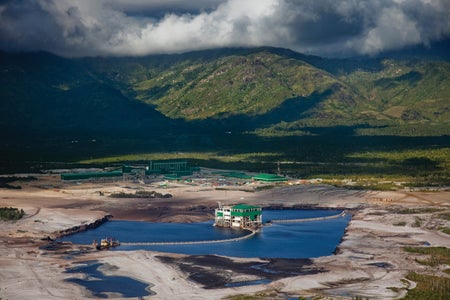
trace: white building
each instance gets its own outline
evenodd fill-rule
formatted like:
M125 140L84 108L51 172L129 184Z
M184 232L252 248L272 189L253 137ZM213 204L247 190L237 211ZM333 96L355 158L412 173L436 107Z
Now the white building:
M215 209L215 226L227 227L248 228L259 228L262 224L262 211L261 207L242 204L237 205L233 206L222 206L219 202L219 208Z

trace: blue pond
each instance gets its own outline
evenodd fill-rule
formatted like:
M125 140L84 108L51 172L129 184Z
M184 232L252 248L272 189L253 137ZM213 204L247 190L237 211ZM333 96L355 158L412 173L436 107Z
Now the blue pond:
M113 250L136 250L140 249L167 252L199 255L212 254L239 257L288 258L312 258L332 254L340 242L351 216L347 216L327 220L296 223L275 223L270 226L264 226L260 232L250 238L234 242L230 242L207 244L179 245L141 245L137 246L121 245ZM219 228L212 226L213 222L189 223L161 223L126 221L110 221L95 229L82 232L60 239L81 244L90 244L95 239L100 239L106 237L114 237L122 243L137 242L160 242L197 241L227 239L241 236L248 233L237 229ZM310 218L337 215L342 211L334 210L263 210L263 216L264 222L270 220Z
M108 276L99 270L103 265L94 261L90 262L85 262L88 264L68 269L66 272L71 274L82 273L86 275L86 279L74 278L65 279L66 281L78 284L83 286L92 292L95 297L102 298L108 298L108 293L118 293L125 298L142 297L155 294L151 290L151 285L128 277L120 276Z

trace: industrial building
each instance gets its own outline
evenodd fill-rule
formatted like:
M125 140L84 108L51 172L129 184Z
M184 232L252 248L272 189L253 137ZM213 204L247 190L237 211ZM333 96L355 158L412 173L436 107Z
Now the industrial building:
M214 226L226 227L247 228L259 228L262 224L262 211L261 207L243 204L236 205L232 206L223 206L220 202L218 207L215 211L215 221Z
M200 169L197 167L189 167L187 161L150 161L146 171L146 175L154 175L156 174L161 175L166 175L167 178L178 178L182 176L191 176L194 171L198 171Z
M61 174L61 180L65 181L76 180L78 181L83 180L100 180L102 181L107 179L112 180L117 179L130 180L137 177L141 178L147 175L164 175L164 178L168 180L180 180L182 176L191 176L195 171L199 171L200 167L190 167L186 161L180 161L176 160L174 161L149 161L148 165L138 165L136 166L124 165L111 171L95 172L65 173Z
M285 177L273 174L260 173L252 178L257 181L272 182L282 182L287 181L287 177L286 179Z
M163 174L172 172L181 171L186 171L188 168L188 163L185 161L149 161L148 168L149 171L163 173Z

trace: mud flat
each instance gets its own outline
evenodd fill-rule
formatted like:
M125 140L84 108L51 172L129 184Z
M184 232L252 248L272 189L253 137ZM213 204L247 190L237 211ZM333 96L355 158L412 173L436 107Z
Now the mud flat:
M126 182L106 183L63 183L57 176L35 175L37 180L12 183L22 189L0 189L0 207L9 206L25 209L25 218L12 222L0 221L0 299L83 299L94 296L92 291L68 281L73 278L86 279L83 273L66 273L68 269L94 261L104 267L98 269L106 276L127 277L146 284L152 292L142 298L149 299L169 299L180 296L190 299L221 299L232 295L257 293L272 298L279 296L306 296L321 295L339 299L350 299L356 295L372 299L394 299L406 294L405 275L410 271L446 276L438 270L416 263L414 254L406 253L402 247L427 245L450 247L450 237L438 230L442 227L450 227L449 222L439 217L440 213L450 211L450 192L445 190L437 192L392 192L352 191L319 184L303 185L281 185L269 190L254 191L251 186L244 191L241 186L218 190L213 187L178 184L161 185L157 183L142 186ZM218 201L226 204L245 203L266 206L298 207L303 206L341 208L350 209L354 215L335 255L306 260L242 259L213 256L193 256L142 251L96 251L89 247L50 241L59 235L94 226L110 215L117 219L190 222L211 219L211 208L216 207ZM172 199L123 199L107 197L112 193L133 191L138 189L154 190L163 194L171 193ZM124 299L118 291L101 295L111 298ZM404 213L404 209L410 209L410 213ZM408 288L415 287L410 281Z

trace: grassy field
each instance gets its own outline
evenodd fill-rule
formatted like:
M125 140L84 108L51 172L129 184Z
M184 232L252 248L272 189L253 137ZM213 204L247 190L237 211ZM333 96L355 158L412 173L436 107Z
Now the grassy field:
M441 277L429 275L420 274L412 272L407 275L406 278L413 281L417 283L416 289L408 290L408 295L402 299L406 300L442 300L450 298L450 279L446 277Z
M281 173L296 178L321 178L335 185L346 185L350 181L352 188L396 189L403 187L430 187L450 185L450 140L446 137L357 136L346 134L346 128L331 129L316 136L263 137L251 134L240 134L217 132L212 134L200 133L182 134L163 134L145 137L95 136L78 137L75 142L73 137L60 137L21 141L0 147L0 172L5 173L25 172L55 168L64 168L94 166L102 167L156 160L166 160L181 159L186 160L193 166L272 173L276 173L279 165Z
M151 160L164 160L183 159L196 166L253 171L258 172L276 173L280 161L280 169L283 174L296 178L321 178L335 185L342 185L351 180L353 188L389 190L404 187L431 186L441 186L450 184L450 148L445 145L403 145L397 140L386 139L386 144L380 139L372 141L364 138L360 139L362 143L343 137L341 141L323 138L305 137L270 139L252 139L249 135L245 141L243 136L239 139L234 138L235 145L218 145L217 141L213 142L220 150L212 151L177 151L165 152L161 151L116 155L103 155L90 159L84 159L77 162L84 164L98 164L102 165L139 162Z
M428 299L433 300L448 299L450 296L450 278L442 276L437 276L438 269L442 269L443 265L448 267L450 263L450 249L443 247L405 247L404 251L414 254L418 254L422 257L414 259L416 262L422 265L434 268L436 270L434 275L411 272L407 274L406 279L416 282L417 286L412 290L407 287L408 291L407 296L402 299L409 300L417 300ZM443 272L448 274L449 270L448 268L443 270Z

